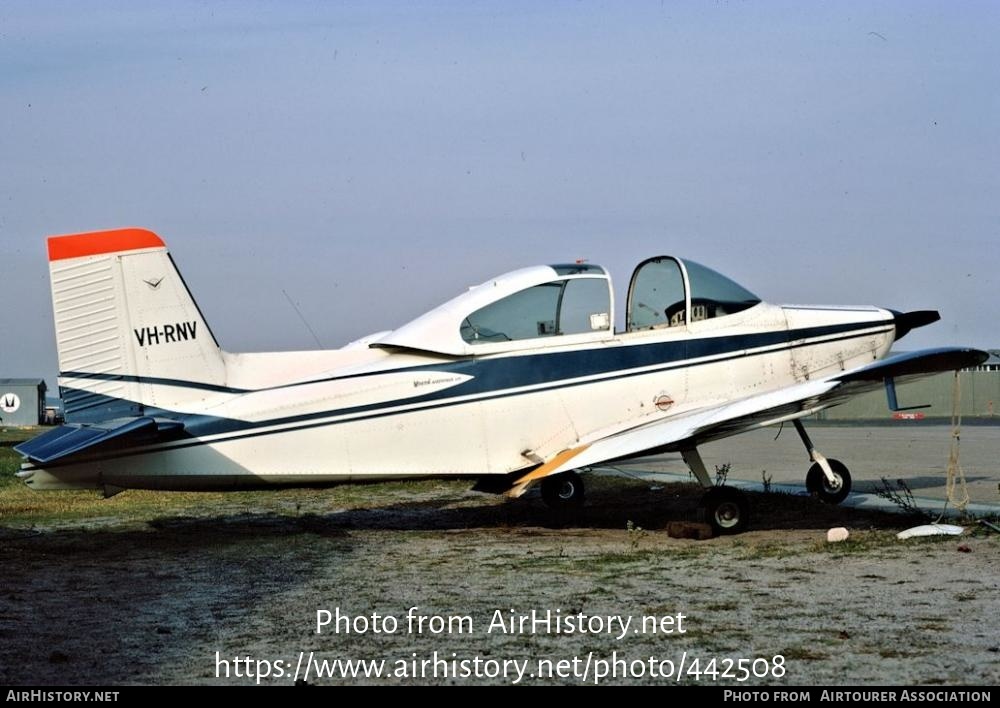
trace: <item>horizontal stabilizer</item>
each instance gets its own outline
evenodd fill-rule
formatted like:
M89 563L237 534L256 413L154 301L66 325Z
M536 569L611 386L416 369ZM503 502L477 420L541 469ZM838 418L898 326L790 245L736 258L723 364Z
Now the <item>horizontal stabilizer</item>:
M44 465L73 456L112 448L118 449L176 438L183 429L183 424L176 421L154 419L149 416L111 421L99 426L71 424L61 426L14 447L15 451L27 458L36 465Z

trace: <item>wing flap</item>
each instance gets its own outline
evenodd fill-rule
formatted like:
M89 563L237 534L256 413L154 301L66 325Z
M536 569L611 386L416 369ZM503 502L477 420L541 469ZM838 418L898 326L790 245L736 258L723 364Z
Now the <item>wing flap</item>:
M587 444L559 452L552 460L539 466L516 480L513 485L507 492L507 496L514 498L520 497L534 482L557 472L582 466L579 463L569 466L569 460L576 458L588 448Z

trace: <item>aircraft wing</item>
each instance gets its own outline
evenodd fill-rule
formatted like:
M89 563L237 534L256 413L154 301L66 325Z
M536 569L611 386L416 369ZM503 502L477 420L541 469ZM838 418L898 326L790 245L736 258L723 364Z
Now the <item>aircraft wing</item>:
M964 348L939 348L894 355L865 366L817 380L796 384L780 390L724 402L610 434L582 440L578 446L562 452L516 481L509 494L519 497L533 481L569 470L632 457L693 448L702 443L803 416L837 405L856 395L883 387L887 380L909 381L943 372L978 366L988 358L988 352Z
M988 352L966 348L937 348L897 354L852 371L843 373L835 377L844 382L876 381L881 383L885 378L916 379L943 372L952 371L979 366L989 358Z

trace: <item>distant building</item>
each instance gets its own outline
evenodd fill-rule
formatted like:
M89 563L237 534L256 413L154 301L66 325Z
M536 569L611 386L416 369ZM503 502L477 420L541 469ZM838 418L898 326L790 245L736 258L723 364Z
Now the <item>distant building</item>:
M980 366L969 370L972 371L985 371L1000 372L1000 350L992 350L988 350L990 358Z
M41 379L22 379L0 378L0 425L8 427L37 426L44 420L46 383Z

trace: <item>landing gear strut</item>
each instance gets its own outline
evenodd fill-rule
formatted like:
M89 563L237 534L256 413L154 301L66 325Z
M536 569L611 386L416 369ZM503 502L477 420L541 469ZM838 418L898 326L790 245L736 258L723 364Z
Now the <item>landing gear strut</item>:
M745 530L749 522L749 505L746 495L738 489L727 486L716 486L709 476L702 459L696 448L682 451L683 458L701 486L706 489L700 504L705 521L710 524L716 534L737 534Z
M849 495L852 485L851 476L847 467L840 460L826 458L816 449L799 419L794 419L793 423L814 464L809 468L806 478L806 487L810 494L816 495L823 502L834 505L841 503Z

